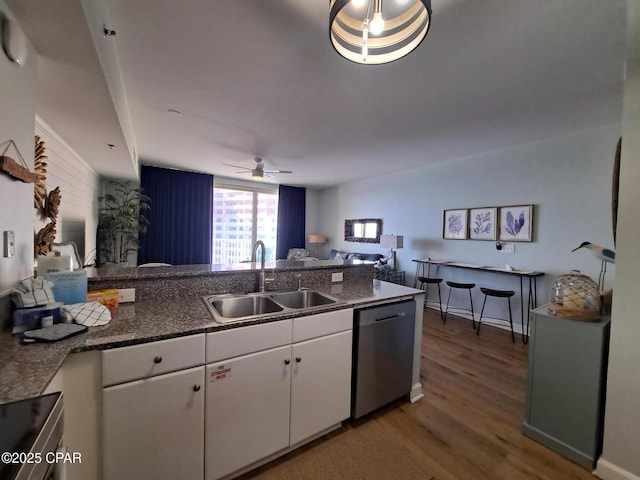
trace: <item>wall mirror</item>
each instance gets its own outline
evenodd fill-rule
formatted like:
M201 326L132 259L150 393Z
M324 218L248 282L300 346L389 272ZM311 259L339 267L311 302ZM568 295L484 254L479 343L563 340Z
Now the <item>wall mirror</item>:
M350 242L379 243L382 230L382 219L373 219L349 219L345 220L345 235L344 240Z

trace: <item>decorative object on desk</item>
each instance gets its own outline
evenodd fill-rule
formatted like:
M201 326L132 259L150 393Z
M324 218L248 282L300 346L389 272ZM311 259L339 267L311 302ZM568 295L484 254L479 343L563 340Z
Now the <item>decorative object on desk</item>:
M395 249L403 248L403 235L380 235L380 248L389 248L391 251L391 259L389 263L392 269L397 269L396 256Z
M108 263L120 264L127 263L129 254L137 251L139 234L147 232L149 222L143 212L150 209L150 198L142 193L142 189L134 187L130 182L110 181L113 193L108 193L98 198L100 202L98 232L98 266Z
M37 179L37 175L29 170L27 164L14 141L11 139L5 142L6 146L0 155L0 171L1 171L10 176L25 183L34 183ZM21 164L21 165L12 158L5 155L12 145Z
M35 137L35 147L34 172L37 178L34 183L34 208L45 208L47 171L47 164L46 160L49 158L45 155L45 142L41 140L37 134Z
M550 314L565 318L582 321L591 322L597 321L600 317L600 293L597 285L592 279L576 270L572 270L571 273L560 275L553 284L551 290L551 302L548 308Z
M615 263L615 253L614 251L598 245L593 244L589 242L582 242L581 244L572 250L572 252L582 248L586 248L590 250L593 255L597 258L601 260L601 267L599 275L598 286L599 290L603 290L604 286L604 281L606 273L606 263Z
M453 209L451 210L444 210L443 219L443 239L458 239L463 240L468 238L468 230L467 226L468 218L468 209Z
M345 220L345 231L344 240L350 242L373 243L379 243L382 230L382 219L368 218L362 219L349 219Z
M473 240L488 240L495 241L497 237L497 232L496 228L497 222L497 207L485 207L483 208L474 208L470 209L470 227L469 238Z
M325 236L317 234L310 234L308 237L308 242L311 244L315 244L316 246L316 250L315 254L316 258L319 258L319 246L320 244L324 244L327 240Z
M518 205L516 206L510 206L500 207L500 230L499 241L511 241L532 242L532 229L533 205Z

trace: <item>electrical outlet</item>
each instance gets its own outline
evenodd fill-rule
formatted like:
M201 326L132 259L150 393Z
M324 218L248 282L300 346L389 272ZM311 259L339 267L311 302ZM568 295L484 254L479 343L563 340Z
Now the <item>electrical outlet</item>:
M503 243L500 251L503 253L515 253L515 246L516 245Z
M11 230L7 230L9 231L4 231L4 257L10 258L15 255L15 232Z
M343 272L339 272L335 273L332 273L331 277L331 281L334 282L342 282L343 280Z
M119 303L130 303L135 302L135 288L131 288L127 289L119 289L118 294L119 299Z

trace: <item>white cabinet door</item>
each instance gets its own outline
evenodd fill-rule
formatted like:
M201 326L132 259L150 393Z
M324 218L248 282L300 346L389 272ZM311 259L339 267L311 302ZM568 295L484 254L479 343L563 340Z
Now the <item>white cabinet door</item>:
M291 346L286 346L233 358L206 366L206 395L205 479L212 480L227 475L288 447L289 443L290 377L292 364L291 359Z
M294 344L292 348L292 363L290 441L292 446L348 418L350 414L352 346L352 330Z
M204 408L204 366L114 386L103 389L103 471L105 480L149 479L186 480L203 478Z

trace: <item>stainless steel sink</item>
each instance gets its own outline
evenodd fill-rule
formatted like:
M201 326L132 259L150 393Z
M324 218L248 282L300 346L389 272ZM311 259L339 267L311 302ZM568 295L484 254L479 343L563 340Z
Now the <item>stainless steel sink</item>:
M300 312L304 310L312 310L319 307L336 304L343 303L339 300L313 290L297 290L295 291L286 291L262 293L212 295L203 297L205 303L216 321L220 323L254 319L263 315L292 312Z
M308 308L336 303L337 301L313 290L301 290L299 291L295 291L272 294L271 298L277 302L289 308L298 309Z
M225 295L210 297L207 302L223 320L226 319L227 321L245 317L281 312L284 309L267 296L261 295L243 295L239 296L235 295L226 296Z

